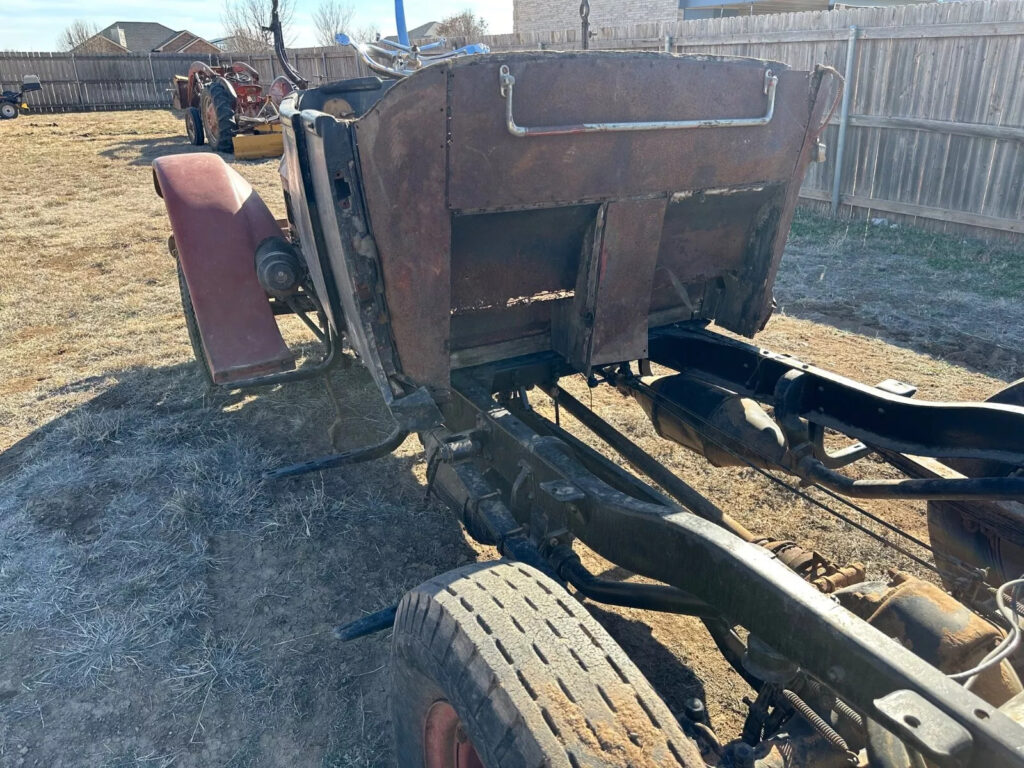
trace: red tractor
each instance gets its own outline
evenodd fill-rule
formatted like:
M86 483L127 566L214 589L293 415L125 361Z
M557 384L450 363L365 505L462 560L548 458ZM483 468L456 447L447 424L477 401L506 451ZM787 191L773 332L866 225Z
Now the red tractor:
M190 143L198 146L208 142L215 150L243 157L277 156L281 154L282 147L277 119L280 100L292 90L292 84L285 77L277 77L267 90L260 83L260 75L254 68L244 62L234 62L226 66L211 66L199 61L192 63L187 76L175 76L172 85L174 107L185 111L186 129Z

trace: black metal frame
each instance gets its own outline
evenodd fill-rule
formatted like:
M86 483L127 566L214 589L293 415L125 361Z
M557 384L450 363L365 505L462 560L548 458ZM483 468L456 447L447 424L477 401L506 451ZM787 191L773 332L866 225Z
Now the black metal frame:
M912 498L952 500L1024 498L1024 477L1003 477L882 480L854 480L834 470L874 451L927 457L978 459L1024 465L1024 413L1019 408L989 403L950 403L917 401L822 370L793 358L690 326L680 325L655 331L650 338L650 361L684 372L774 407L775 416L789 443L785 461L777 467L847 496L866 498ZM839 455L824 455L820 435L826 427L860 441ZM637 377L617 375L616 382L630 388L643 388ZM682 403L667 403L681 418L693 421ZM695 425L708 431L706 422Z
M739 624L893 733L942 765L1017 766L1024 751L1024 729L874 627L851 616L764 550L670 500L582 444L557 438L560 428L531 409L518 388L505 389L521 369L514 362L464 371L453 376L453 395L444 412L447 430L436 429L425 436L432 488L459 512L473 537L497 545L506 556L536 562L606 602L646 600L644 607L725 618L727 626ZM613 563L668 585L653 593L602 594L565 554L574 537ZM914 722L934 727L953 738L936 741ZM900 716L894 717L893 695L897 694Z

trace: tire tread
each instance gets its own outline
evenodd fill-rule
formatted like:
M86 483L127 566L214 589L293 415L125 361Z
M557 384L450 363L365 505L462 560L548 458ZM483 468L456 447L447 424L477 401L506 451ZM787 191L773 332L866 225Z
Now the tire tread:
M420 675L436 684L461 717L485 765L494 768L531 768L542 765L564 768L666 766L701 767L699 751L634 664L581 605L570 599L562 587L528 566L503 562L468 566L432 580L411 591L400 603L394 638L394 678L393 705L400 766L418 766L416 727L409 722L410 682ZM439 648L438 638L450 638Z

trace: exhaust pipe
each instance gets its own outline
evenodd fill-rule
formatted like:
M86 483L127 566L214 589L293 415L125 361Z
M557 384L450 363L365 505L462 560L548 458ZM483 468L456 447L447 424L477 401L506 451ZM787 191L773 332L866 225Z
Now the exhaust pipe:
M641 386L628 386L630 392L650 418L658 435L700 454L716 467L746 466L745 459L761 468L775 468L782 464L786 451L786 441L781 429L756 401L685 374L661 377L644 377Z

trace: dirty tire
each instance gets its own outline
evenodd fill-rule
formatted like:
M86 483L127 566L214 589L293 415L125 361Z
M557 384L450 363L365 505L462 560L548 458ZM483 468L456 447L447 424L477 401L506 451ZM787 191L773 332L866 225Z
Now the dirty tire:
M217 151L229 154L233 154L233 139L237 130L237 125L234 110L234 100L228 88L221 81L215 81L202 91L200 99L200 109L202 113L202 122L206 138L211 147Z
M190 144L197 146L205 145L205 133L203 127L201 111L195 107L188 107L185 113L185 121L187 134Z
M180 265L177 264L177 273L183 313L190 342L203 382L207 390L212 390L215 385L208 365L206 361L199 329L191 299L190 293Z
M505 561L468 566L434 578L406 594L399 607L393 635L391 703L399 768L432 768L425 756L427 714L446 702L454 709L482 764L488 768L532 768L703 767L698 751L638 669L598 623L561 586L531 567Z
M984 513L970 515L972 505L970 501L956 502L928 502L927 514L930 540L940 566L951 559L963 561L977 567L990 569L989 583L997 585L1024 575L1024 535L1019 531L994 531L991 536L972 520L985 517ZM951 467L968 476L1006 476L1018 469L1008 464L977 460L948 461ZM1024 407L1024 379L1020 379L990 398L987 402ZM947 588L954 585L955 579L942 575Z
M18 117L18 106L9 102L0 103L0 119L14 119Z

